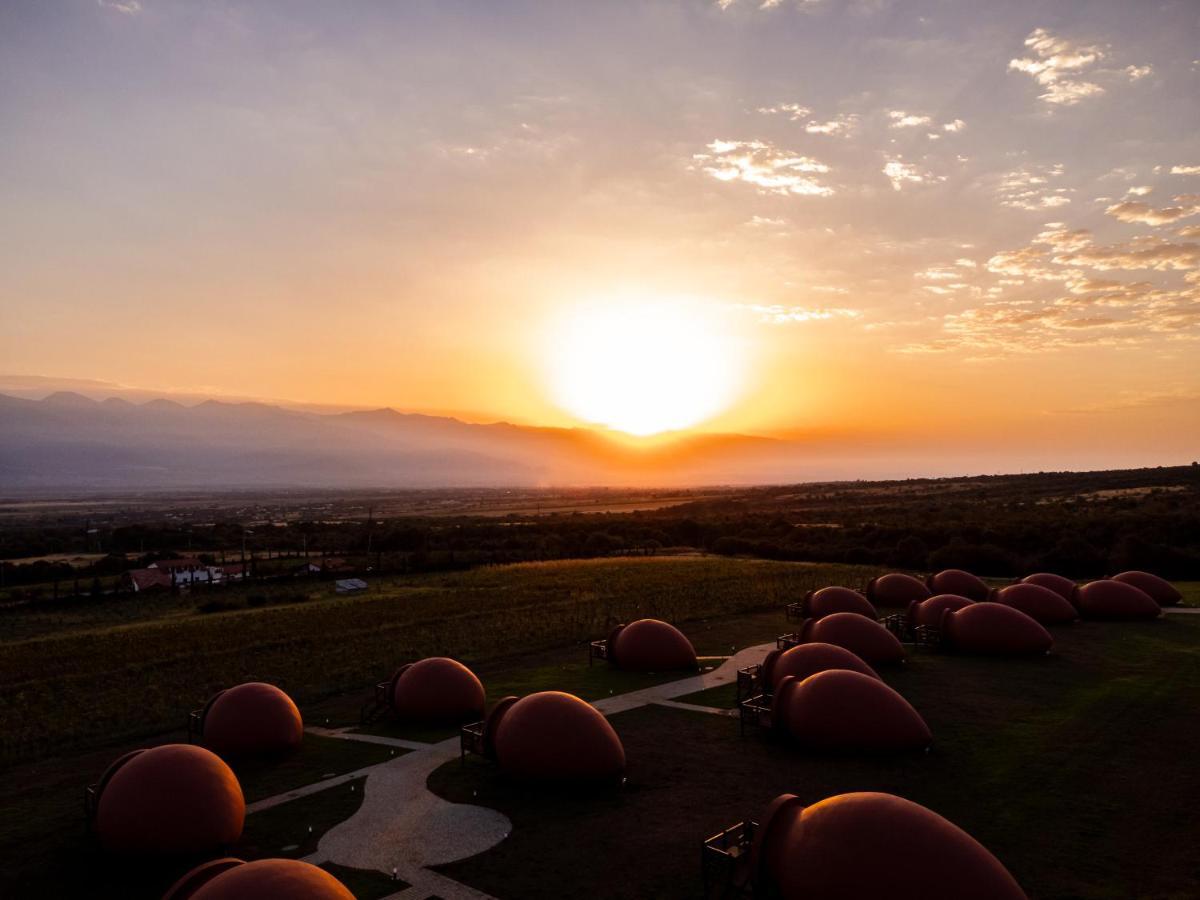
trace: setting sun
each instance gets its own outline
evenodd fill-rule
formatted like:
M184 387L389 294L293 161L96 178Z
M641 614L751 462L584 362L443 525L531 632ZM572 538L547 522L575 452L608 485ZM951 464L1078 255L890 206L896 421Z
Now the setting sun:
M549 377L552 396L561 407L585 422L640 436L682 429L701 423L726 409L739 395L745 377L743 356L737 339L716 309L696 301L649 298L619 297L575 306L552 325L549 335Z

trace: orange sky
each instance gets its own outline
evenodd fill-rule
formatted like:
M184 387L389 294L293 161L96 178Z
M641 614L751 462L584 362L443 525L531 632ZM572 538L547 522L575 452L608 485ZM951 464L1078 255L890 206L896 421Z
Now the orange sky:
M696 3L635 3L620 14L516 4L504 17L425 3L338 17L320 4L235 10L174 2L9 8L0 20L3 210L0 214L0 374L92 378L153 390L441 411L534 424L586 424L587 413L563 401L554 324L577 309L630 302L700 318L736 351L736 390L694 427L911 446L931 439L969 446L1037 448L1048 461L1107 443L1120 461L1180 461L1200 444L1200 273L1200 74L1195 7L1179 2L1136 13L1123 3L1063 4L1051 21L1038 4L917 4L902 15L889 4ZM677 404L659 400L662 417L714 393L708 369L679 346ZM629 348L617 341L599 356L621 372Z

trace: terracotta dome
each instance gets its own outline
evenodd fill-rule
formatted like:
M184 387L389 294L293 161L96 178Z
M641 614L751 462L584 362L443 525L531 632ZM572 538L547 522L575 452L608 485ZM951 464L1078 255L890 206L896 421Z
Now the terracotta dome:
M915 601L909 605L906 615L910 626L940 626L942 613L947 610L957 610L974 604L974 601L963 596L954 594L939 594L922 601Z
M969 653L992 655L1030 655L1048 652L1053 644L1053 639L1049 632L1034 619L1017 609L1000 603L979 603L957 610L948 610L943 613L941 633L944 644L953 649Z
M625 753L620 739L605 717L593 707L574 695L556 691L547 691L529 695L508 706L499 716L495 728L495 750L501 769L507 774L524 779L546 781L619 781L625 770Z
M790 676L781 680L773 697L772 720L775 725L806 747L822 750L894 751L925 748L931 743L931 734L924 720L903 697L876 677L849 670L828 670L810 676L802 681Z
M1051 573L1035 573L1022 579L1020 583L1037 585L1051 590L1058 594L1064 599L1071 601L1077 584L1070 579L1063 576Z
M284 753L299 747L303 737L303 723L299 710L288 695L273 685L251 681L220 692L211 699L204 710L202 724L202 741L205 746L226 758Z
M195 868L169 889L163 900L285 900L354 900L354 895L332 875L319 867L294 859L265 859L249 862L234 858L224 858L209 862Z
M845 648L870 665L904 661L905 653L903 646L883 625L859 615L851 613L835 613L818 620L806 620L801 628L800 639L802 643L822 642L836 645Z
M394 710L400 717L419 720L452 722L481 719L485 705L484 686L471 670L457 661L442 657L430 657L402 667L393 677L392 702Z
M1161 615L1161 609L1151 596L1133 585L1108 579L1090 582L1077 588L1073 602L1085 618L1100 619L1152 619Z
M890 573L874 578L869 582L866 593L867 599L877 606L907 607L911 602L923 600L931 596L931 592L925 584L913 576L901 573Z
M237 841L242 833L245 811L244 799L238 780L227 764L210 751L194 745L170 744L132 752L116 760L99 780L95 830L106 850L127 854L188 855L207 853Z
M809 592L802 603L802 611L805 616L817 619L838 612L848 612L865 616L873 620L877 618L877 612L872 604L862 594L849 588L833 586Z
M802 681L811 675L828 670L847 670L878 678L877 673L866 663L852 652L842 647L827 643L815 642L797 645L783 651L776 650L771 652L763 664L764 679L770 684L772 689L776 688L783 678L790 676Z
M1024 582L1001 588L992 595L994 601L1021 611L1043 624L1060 624L1073 621L1078 618L1078 612L1071 603L1053 590L1035 583Z
M927 577L926 585L934 595L941 594L953 594L966 597L971 600L982 601L988 598L990 590L986 583L973 574L961 569L946 569Z
M1144 571L1132 570L1113 576L1112 580L1128 584L1141 590L1152 598L1160 606L1164 607L1178 605L1182 599L1182 594L1170 583L1156 575Z
M838 795L804 808L794 796L786 795L772 803L773 814L759 843L756 869L782 900L855 900L880 896L895 900L1027 900L1026 895L1003 865L970 835L929 809L891 794L865 792Z
M610 658L618 668L633 671L663 671L697 669L697 657L693 646L686 636L674 626L657 619L641 619L619 628L611 636L609 646Z

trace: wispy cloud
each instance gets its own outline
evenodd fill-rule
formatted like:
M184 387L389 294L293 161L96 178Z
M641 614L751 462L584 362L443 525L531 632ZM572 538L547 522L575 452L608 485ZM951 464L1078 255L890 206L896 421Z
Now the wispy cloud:
M1029 210L1043 210L1061 207L1071 203L1070 193L1074 191L1069 188L1052 186L1065 172L1062 164L1025 167L1005 173L1002 177L997 190L1000 203L1008 207Z
M895 128L905 128L925 126L929 125L932 121L931 117L924 115L912 114L902 110L892 110L887 113L890 120L890 127Z
M1098 45L1077 44L1053 35L1045 28L1036 28L1023 42L1033 56L1011 59L1008 69L1029 74L1045 91L1038 98L1053 105L1073 105L1087 98L1104 93L1104 89L1094 82L1083 80L1080 76L1106 56L1107 49Z
M832 195L834 190L813 177L829 172L829 167L811 158L780 149L766 141L735 141L715 140L707 145L708 153L694 154L693 158L703 172L716 179L727 182L740 181L753 185L764 193L822 196Z
M1176 165L1171 168L1170 173L1178 175L1200 175L1200 165L1191 166L1189 165Z
M1106 213L1123 222L1158 226L1174 223L1182 219L1200 214L1200 195L1182 195L1174 198L1176 206L1161 208L1155 208L1143 201L1124 201L1106 207Z
M777 325L836 319L851 319L860 317L862 313L858 310L845 308L813 308L800 306L766 305L747 304L742 307L755 315L763 323Z
M900 157L887 159L881 171L889 180L894 191L900 191L908 184L925 184L945 181L945 176L939 176L913 163L904 162Z
M143 8L139 0L97 0L98 6L118 12L127 15L135 15L141 12Z

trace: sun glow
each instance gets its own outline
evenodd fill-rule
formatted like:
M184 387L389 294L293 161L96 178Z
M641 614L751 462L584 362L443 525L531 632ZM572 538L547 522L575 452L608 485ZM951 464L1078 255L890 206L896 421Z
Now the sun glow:
M574 306L550 327L548 359L550 384L555 403L584 421L639 436L683 429L708 420L728 407L741 391L744 373L742 345L719 307L691 300L619 297Z

